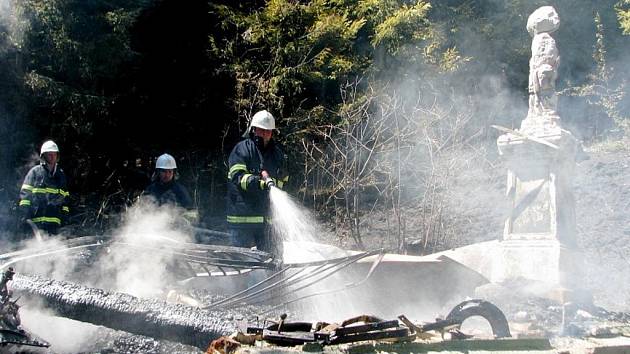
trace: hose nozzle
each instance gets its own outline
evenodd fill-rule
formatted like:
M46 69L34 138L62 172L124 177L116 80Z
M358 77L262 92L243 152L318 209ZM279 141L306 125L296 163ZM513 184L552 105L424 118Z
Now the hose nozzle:
M275 187L276 185L274 181L271 177L268 177L264 179L265 184L269 190L271 187Z

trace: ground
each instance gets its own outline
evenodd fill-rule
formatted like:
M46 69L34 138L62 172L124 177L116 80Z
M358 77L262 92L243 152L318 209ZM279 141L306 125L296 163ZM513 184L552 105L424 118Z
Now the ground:
M630 311L630 274L627 270L630 264L630 167L630 139L599 142L584 147L588 159L577 163L573 180L576 209L577 242L583 251L585 264L585 287L591 291L597 304L611 310L620 311ZM453 177L445 182L446 188L440 205L439 226L427 232L427 205L411 204L402 210L406 226L405 233L409 253L425 254L479 242L500 239L503 232L503 225L507 210L505 194L506 170L499 156L490 147L482 154L461 153L459 162L449 165L456 170ZM395 238L387 228L387 213L376 214L365 218L363 240L371 248L380 247L395 248ZM345 240L344 245L352 247L352 242Z
M630 274L628 270L630 263L630 139L620 141L600 143L587 147L586 151L591 158L579 164L576 170L575 188L578 242L585 255L587 287L592 290L597 303L611 310L626 311L630 310Z

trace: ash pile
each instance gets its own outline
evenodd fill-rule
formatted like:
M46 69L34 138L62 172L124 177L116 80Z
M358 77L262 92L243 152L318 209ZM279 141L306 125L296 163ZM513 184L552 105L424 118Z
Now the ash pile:
M476 295L482 296L495 304L504 311L513 334L520 338L549 338L552 347L560 351L588 350L592 351L598 348L616 348L617 352L630 349L630 313L624 312L610 311L593 303L588 292L573 297L582 299L563 303L561 294L550 294L547 288L538 283L521 279L497 284L488 284L476 289ZM529 286L522 286L525 282Z

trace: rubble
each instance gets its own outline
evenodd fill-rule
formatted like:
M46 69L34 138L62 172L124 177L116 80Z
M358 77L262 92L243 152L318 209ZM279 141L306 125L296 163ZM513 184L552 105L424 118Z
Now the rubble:
M0 277L0 352L21 352L25 353L42 351L47 349L50 345L49 343L27 331L22 327L19 312L20 307L12 297L12 292L10 292L6 284L14 278L15 274L13 269L9 267Z

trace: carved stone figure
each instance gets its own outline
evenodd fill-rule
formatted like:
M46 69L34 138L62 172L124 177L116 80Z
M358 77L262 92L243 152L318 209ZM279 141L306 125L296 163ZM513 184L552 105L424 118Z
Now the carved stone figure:
M559 28L560 21L557 13L553 7L549 6L539 7L528 19L527 30L533 38L531 47L532 55L529 65L530 70L529 77L529 109L527 117L522 123L521 130L527 132L558 126L559 118L557 111L557 98L555 87L560 57L555 41L551 34Z
M571 133L561 128L557 107L556 82L560 57L556 43L551 34L559 28L560 18L552 6L544 6L534 11L528 19L527 29L532 37L529 82L529 107L527 116L522 122L519 130L503 129L508 132L497 139L498 148L508 167L507 192L510 208L505 224L503 241L499 244L501 255L493 266L493 281L499 282L511 279L525 279L544 282L554 289L574 290L580 288L582 276L581 252L576 241L575 203L573 198L572 183L577 142Z

